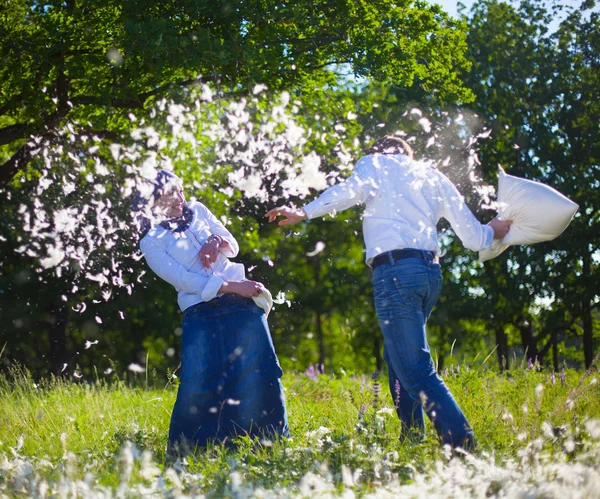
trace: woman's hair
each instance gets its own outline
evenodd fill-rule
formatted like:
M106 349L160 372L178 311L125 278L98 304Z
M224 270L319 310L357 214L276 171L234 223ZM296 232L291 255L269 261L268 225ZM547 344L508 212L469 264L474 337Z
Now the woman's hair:
M160 169L156 171L156 175L154 179L144 179L143 181L147 187L143 192L139 189L136 191L132 200L132 211L136 212L141 211L149 204L151 200L154 202L160 198L166 191L172 189L173 187L182 188L182 182L180 178L170 171Z
M411 146L403 139L394 135L388 134L376 140L372 145L367 152L367 154L388 154L392 155L399 154L403 154L413 159L414 155Z

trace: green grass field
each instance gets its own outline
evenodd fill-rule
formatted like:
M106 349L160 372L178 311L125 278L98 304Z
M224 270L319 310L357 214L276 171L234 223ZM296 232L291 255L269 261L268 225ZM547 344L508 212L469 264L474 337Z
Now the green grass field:
M118 381L87 384L56 380L36 383L22 370L0 378L0 496L121 497L149 496L270 497L600 497L600 390L595 374L566 370L564 376L518 368L505 375L463 366L459 373L455 370L444 377L474 427L480 446L474 454L455 458L440 447L432 433L424 444L399 443L399 428L385 380L373 381L370 377L285 374L284 379L292 438L286 441L257 443L241 438L236 452L216 447L169 465L164 462L167 430L176 387L146 388L143 376L139 383Z

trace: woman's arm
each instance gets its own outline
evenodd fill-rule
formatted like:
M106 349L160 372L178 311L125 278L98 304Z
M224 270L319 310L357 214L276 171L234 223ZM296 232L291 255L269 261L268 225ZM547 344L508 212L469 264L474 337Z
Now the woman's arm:
M201 215L208 221L211 233L220 237L223 242L219 246L219 251L228 257L234 257L238 255L239 251L239 246L236 240L229 230L225 227L221 221L217 219L215 215L205 206L200 203L201 211Z
M226 280L214 274L209 277L187 271L184 267L171 257L161 245L151 237L145 236L140 243L140 247L149 266L158 276L172 285L177 289L186 293L199 294L205 302L214 298L221 290Z

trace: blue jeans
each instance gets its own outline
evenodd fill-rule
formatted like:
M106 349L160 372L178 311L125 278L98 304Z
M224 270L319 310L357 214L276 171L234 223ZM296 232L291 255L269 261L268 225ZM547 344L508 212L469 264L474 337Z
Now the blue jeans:
M273 437L278 436L289 436L288 424L282 385L280 379L283 374L276 355L264 312L253 300L236 295L230 294L186 308L183 320L180 384L170 424L168 453L172 455L186 452L197 447L203 447L211 441L230 444L233 437L241 435Z
M442 442L453 447L472 448L475 444L474 434L466 418L442 379L437 375L426 337L426 322L439 296L442 282L440 264L417 258L407 258L377 266L374 270L373 281L376 310L384 338L384 357L388 365L390 390L398 416L402 423L402 438L412 434L424 439L425 433L424 411L432 422Z

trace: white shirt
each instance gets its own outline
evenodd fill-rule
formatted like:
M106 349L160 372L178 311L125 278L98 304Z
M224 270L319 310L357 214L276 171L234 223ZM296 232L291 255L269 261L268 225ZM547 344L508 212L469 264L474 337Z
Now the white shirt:
M245 279L245 269L242 264L230 262L229 257L236 257L239 251L239 246L235 238L224 226L201 202L188 202L187 206L193 211L193 218L188 228L181 232L173 232L158 225L153 225L149 232L140 240L140 247L149 266L157 275L174 286L178 292L178 304L182 310L201 302L212 300L217 294L224 281L241 280ZM208 270L203 267L199 257L200 250L211 234L217 234L229 243L229 247L221 249L215 262Z
M352 175L344 181L327 189L317 199L306 205L304 209L309 219L321 216L334 211L341 211L360 203L366 204L363 215L363 230L366 249L366 262L370 265L374 257L381 253L396 249L411 248L440 252L436 227L440 218L446 218L466 248L477 251L490 247L493 241L494 231L490 226L481 224L475 217L454 185L445 175L423 163L415 161L404 155L391 155L375 154L362 157L357 163Z

